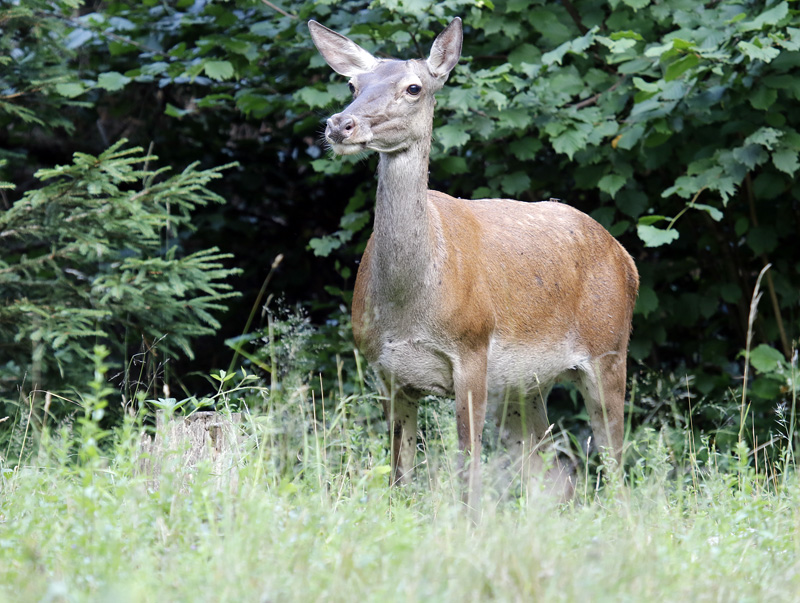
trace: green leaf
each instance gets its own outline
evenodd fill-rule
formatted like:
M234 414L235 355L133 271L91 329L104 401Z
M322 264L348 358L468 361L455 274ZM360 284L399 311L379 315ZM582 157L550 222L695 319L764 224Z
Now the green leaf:
M631 222L627 220L622 220L615 223L608 228L609 233L616 238L626 233L631 225Z
M630 30L623 31L619 31L612 33L609 37L613 40L617 40L625 38L631 39L639 41L643 41L644 39L642 35L634 31Z
M665 230L649 225L640 223L637 227L637 232L639 237L644 243L646 247L658 247L673 242L679 238L679 233L674 229Z
M758 226L750 229L747 236L747 244L757 256L765 253L769 253L776 249L777 245L777 237L775 231L771 228L764 226Z
M637 224L644 225L651 225L661 221L671 219L663 215L657 215L652 214L640 217Z
M748 42L742 41L737 44L737 48L752 61L756 60L768 63L777 57L780 53L778 49L770 46L764 47Z
M615 203L620 210L627 215L633 218L638 218L644 212L648 205L647 195L641 191L628 188L619 192L615 198Z
M528 161L534 159L543 146L541 142L538 138L526 137L511 142L508 147L511 153L521 161Z
M489 89L484 91L483 97L484 103L492 103L496 106L498 110L503 111L508 105L508 99L505 94L496 90Z
M238 109L247 115L252 115L255 117L260 117L266 114L273 107L269 97L263 95L250 92L246 92L241 94L237 93L236 98L236 105Z
M472 106L476 105L477 94L475 89L463 86L452 88L446 88L442 95L447 106L454 109L458 109L465 112L469 110Z
M695 208L707 212L714 221L720 221L723 217L723 213L718 209L712 206L704 204L695 203L693 206Z
M667 65L664 78L668 82L676 79L688 70L698 65L701 59L695 54L688 54Z
M660 91L660 86L656 83L650 83L646 81L640 77L633 77L632 82L637 89L645 92L652 93L656 93Z
M720 294L723 300L728 303L736 303L741 297L742 293L740 287L734 283L725 283L720 286Z
M525 43L518 46L508 55L508 62L517 67L524 63L534 64L540 62L542 55L541 51L533 45Z
M206 61L203 66L203 70L208 77L216 81L223 81L232 78L234 75L234 69L232 64L228 61Z
M768 156L764 148L759 145L753 144L749 144L732 150L734 158L750 170L763 163L767 160Z
M741 237L748 231L749 227L749 221L746 217L741 217L736 220L734 226L734 230L737 236L737 237Z
M85 91L85 87L81 83L74 82L70 83L62 83L56 84L55 89L58 94L65 97L70 98L74 98L80 95Z
M784 385L784 380L778 378L778 375L765 377L758 377L752 381L752 387L749 392L765 400L774 400L780 397L782 392L782 385Z
M545 65L551 65L555 63L561 65L564 56L568 53L576 54L580 56L584 56L584 51L588 49L594 42L594 37L597 30L596 25L583 36L563 43L553 50L543 54L540 61Z
M552 139L552 145L556 152L565 154L572 160L574 153L586 147L586 134L580 130L571 128L566 130L559 135Z
M759 86L748 98L751 105L758 110L767 110L777 99L777 90L763 86Z
M456 156L448 156L436 161L436 165L443 171L448 174L462 174L468 172L468 166L465 158Z
M187 114L191 113L191 110L186 110L180 109L170 103L167 103L164 113L172 117L180 118Z
M740 23L738 28L741 31L761 30L764 26L775 25L787 16L789 11L788 3L784 1L771 8L766 10L753 20Z
M599 36L595 39L608 48L612 54L621 54L626 52L636 45L636 40L629 38L614 39L609 37Z
M499 127L507 128L524 131L533 120L533 116L530 110L525 108L507 108L499 114L498 123L497 121Z
M749 359L750 363L758 372L763 373L775 372L780 368L785 361L783 354L777 350L766 344L761 344L750 351Z
M125 85L131 81L131 78L127 77L116 71L109 72L103 73L98 76L97 86L111 92L115 92L121 90Z
M765 147L769 150L773 150L773 148L779 140L783 137L784 133L780 130L768 127L762 127L757 130L746 138L744 142L745 145L755 144Z
M645 318L657 309L659 305L659 300L654 290L650 287L646 285L640 285L638 295L635 306L634 313L644 315Z
M333 95L325 90L321 90L310 86L302 88L295 93L295 98L296 98L312 108L320 108L325 107L333 101Z
M608 174L603 176L598 183L598 188L607 193L614 199L619 190L624 186L628 179L618 174Z
M550 78L548 84L558 91L571 96L579 94L586 89L586 84L578 71L573 67L571 68L564 68L556 71Z
M329 235L327 236L316 238L312 238L309 242L309 247L317 257L327 257L335 250L342 246L343 242L339 237Z
M529 176L520 170L500 178L500 182L502 190L512 196L517 195L529 189L530 188L531 180Z
M650 4L650 0L622 0L624 4L630 7L635 11L637 11L648 6Z
M644 55L649 58L657 58L670 51L674 49L671 41L664 44L651 46L645 50Z
M434 133L435 139L442 145L445 152L453 148L461 147L469 141L470 135L466 132L462 126L455 124L447 124L436 129Z
M616 148L627 150L631 150L641 138L645 130L645 126L642 124L634 124L623 132L616 140Z
M786 90L796 99L800 99L800 79L794 76L787 74L775 74L764 77L761 81L764 85L773 88L781 90Z
M783 148L772 153L772 161L776 168L792 177L800 166L800 162L798 160L798 152L799 151L787 148Z

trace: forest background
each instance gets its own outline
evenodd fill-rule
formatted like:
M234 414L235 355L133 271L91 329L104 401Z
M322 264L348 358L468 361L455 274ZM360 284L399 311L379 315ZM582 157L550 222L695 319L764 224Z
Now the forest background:
M590 214L610 230L634 256L642 278L631 344L632 420L638 424L666 416L712 432L721 446L738 438L744 373L750 371L747 397L753 433L767 442L780 410L796 398L796 344L800 327L800 186L795 179L800 163L800 16L795 2L648 0L587 1L453 0L431 3L414 0L279 2L17 0L0 5L0 416L67 416L73 409L69 394L85 383L97 342L109 347L112 381L126 400L189 399L207 389L209 371L244 367L269 383L286 360L310 375L355 371L347 311L358 260L369 234L377 157L333 158L321 140L325 118L348 103L348 83L325 66L311 42L305 22L311 17L345 34L378 56L425 57L434 37L454 15L465 21L463 58L438 97L430 187L460 197L558 198ZM276 355L274 342L301 336L307 344L301 358L289 346ZM759 273L768 264L757 314L751 318L751 299ZM573 392L562 391L562 406L580 418Z

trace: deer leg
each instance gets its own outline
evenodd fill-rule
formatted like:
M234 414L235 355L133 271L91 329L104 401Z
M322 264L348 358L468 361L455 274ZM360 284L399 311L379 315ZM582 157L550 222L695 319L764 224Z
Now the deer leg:
M480 516L481 480L480 459L482 444L482 434L485 421L487 401L487 358L485 350L470 353L467 358L463 359L454 372L454 380L457 430L459 446L459 472L462 483L462 499L468 507L473 518L477 520Z
M624 402L626 379L626 358L624 354L610 353L592 360L591 365L583 370L578 384L585 401L587 412L590 418L593 434L598 450L608 449L619 465L621 461L624 433Z
M417 432L418 401L402 392L396 392L384 398L384 407L389 429L391 467L390 486L399 482L405 484L410 482L413 470L416 450Z
M538 392L533 394L526 392L513 393L510 389L506 394L506 398L498 409L497 423L500 430L500 440L506 452L509 467L513 472L521 475L524 481L541 463L537 463L535 459L538 455L540 441L547 428L543 396Z
M566 500L571 497L572 490L567 469L562 466L558 458L554 458L551 466L545 467L544 455L552 449L548 418L546 412L546 400L551 388L543 386L533 392L519 393L517 399L511 392L499 410L498 423L500 430L500 439L506 451L509 467L513 473L520 476L524 487L529 490L543 478L545 481L547 491L559 500Z

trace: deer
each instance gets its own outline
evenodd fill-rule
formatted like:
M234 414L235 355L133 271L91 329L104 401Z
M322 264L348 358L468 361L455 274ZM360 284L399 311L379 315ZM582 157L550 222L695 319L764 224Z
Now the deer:
M390 484L409 483L416 463L418 403L427 394L454 398L462 498L467 507L480 514L482 433L488 413L497 419L502 443L510 457L529 467L528 475L542 470L542 452L550 429L545 408L549 392L557 381L572 380L583 396L596 446L620 463L623 443L627 350L639 280L633 258L603 226L581 211L554 200L531 203L505 199L465 200L427 189L435 98L460 58L463 39L462 20L456 16L435 39L427 59L402 60L377 58L353 41L311 19L308 25L313 42L330 68L348 79L353 99L345 109L327 119L323 138L335 154L344 155L376 151L379 155L373 229L358 268L352 303L352 324L355 343L376 373L389 429L391 469Z

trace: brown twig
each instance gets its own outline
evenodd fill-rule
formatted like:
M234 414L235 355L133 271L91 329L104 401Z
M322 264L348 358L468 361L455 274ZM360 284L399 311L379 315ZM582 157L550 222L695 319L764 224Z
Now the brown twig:
M729 244L728 238L724 236L717 224L707 212L700 212L708 228L716 239L719 252L730 282L736 283L742 292L747 291L748 287L742 276L739 259L731 250L733 246ZM740 339L746 338L748 313L743 294L735 301L736 313L727 314L734 326L738 330Z
M781 344L786 358L790 360L792 352L786 333L781 315L780 308L771 272L767 272L767 286L781 341ZM749 171L745 177L745 186L751 220L754 227L759 227L755 206L752 180ZM761 253L760 257L764 266L770 265L768 259L765 253Z
M297 16L289 13L267 0L261 0L263 4L264 4L271 8L277 12L285 16L293 19L297 19Z
M425 58L425 55L415 35L414 31L410 25L407 22L405 17L401 15L400 18L410 36L415 47L417 52L417 55L421 58Z
M0 95L0 100L7 100L16 98L22 96L40 91L43 87L34 87L29 89L6 95Z
M581 34L585 34L588 32L588 28L584 25L580 16L577 10L574 6L570 0L562 0L562 4L578 28Z
M624 80L626 76L621 76L612 86L607 89L579 102L572 105L569 107L576 109L580 109L597 103L602 95L611 92L617 88Z

